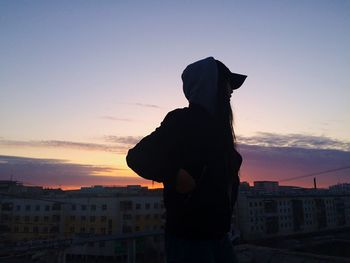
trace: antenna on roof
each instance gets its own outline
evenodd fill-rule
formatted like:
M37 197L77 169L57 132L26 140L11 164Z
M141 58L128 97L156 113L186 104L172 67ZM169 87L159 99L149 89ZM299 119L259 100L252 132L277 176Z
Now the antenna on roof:
M316 177L315 176L313 180L314 182L314 189L317 189L316 181Z

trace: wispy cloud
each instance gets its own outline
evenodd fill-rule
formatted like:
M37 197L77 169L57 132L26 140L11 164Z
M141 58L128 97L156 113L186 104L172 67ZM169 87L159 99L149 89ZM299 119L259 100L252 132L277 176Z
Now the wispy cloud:
M123 144L131 146L136 144L143 138L140 136L106 136L104 137L107 142L114 143Z
M270 133L260 133L255 136L249 137L239 136L238 149L243 157L243 163L241 171L241 179L250 181L259 180L281 180L302 175L346 166L350 166L350 146L348 142L321 136L315 136L296 134L282 135ZM71 175L77 185L83 181L90 184L98 184L103 181L105 185L128 180L133 183L130 178L118 179L104 178L103 174L118 173L109 167L73 164L60 160L25 158L0 156L0 176L6 176L7 180L13 168L23 181L34 179L39 182L45 179L47 184L54 180L61 184L68 184ZM91 143L51 140L43 141L20 141L0 139L0 145L5 145L17 147L57 147L96 151L103 151L124 154L134 145L141 140L141 136L111 136L102 137L105 143ZM350 182L350 171L346 170L319 176L321 185L325 186L339 182ZM307 178L289 183L295 185L311 185L311 179Z
M48 186L57 185L81 186L82 185L100 184L104 182L107 184L115 184L122 181L123 177L118 176L118 171L124 170L107 166L101 166L70 163L65 160L51 159L29 158L13 156L0 156L0 179L6 180L12 176L14 180L18 180L35 184ZM111 176L111 174L116 176Z
M163 108L159 106L154 104L137 103L131 103L129 104L134 105L136 106L150 108L161 109Z
M127 122L131 122L135 121L133 119L123 118L119 118L111 116L101 116L100 119L115 121Z
M241 177L243 181L246 180L252 181L259 180L269 180L282 181L289 178L343 167L350 166L350 152L333 149L316 149L293 147L276 147L256 145L240 144L238 148L243 157L243 163L241 171ZM330 173L318 176L318 181L324 186L341 182L350 182L350 169L338 172ZM289 182L292 185L312 185L312 178L305 178Z
M350 151L350 141L344 141L324 136L318 136L298 134L287 134L285 135L270 133L261 132L256 135L251 137L243 136L238 136L239 143L243 144L264 146L269 147L293 147L311 149L334 149L346 151Z
M71 141L51 140L30 140L26 141L22 140L23 141L17 140L0 140L0 145L15 147L36 147L63 148L76 149L92 151L120 152L118 148L117 150L115 145L101 144L96 143L76 142Z
M331 138L323 136L317 136L297 134L289 134L285 135L270 133L265 133L261 132L254 136L238 136L238 141L239 145L252 145L268 147L285 147L296 148L325 150L326 149L331 150L350 151L350 142ZM0 139L0 145L14 147L44 147L78 149L92 151L101 151L119 153L125 153L131 147L138 143L142 138L142 136L117 136L110 135L102 137L105 143L97 143L81 142L58 140L12 140Z
M96 143L80 142L57 140L8 140L0 139L0 145L11 147L25 147L48 148L59 148L74 149L90 151L99 151L116 153L121 154L125 154L128 150L130 148L141 140L142 136L105 136L103 138L106 143Z

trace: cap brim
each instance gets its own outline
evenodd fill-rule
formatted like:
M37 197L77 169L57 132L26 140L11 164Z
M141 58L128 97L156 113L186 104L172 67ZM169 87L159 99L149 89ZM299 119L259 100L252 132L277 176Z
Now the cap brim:
M232 89L235 90L241 87L247 77L247 75L245 75L234 73L231 72L231 81Z

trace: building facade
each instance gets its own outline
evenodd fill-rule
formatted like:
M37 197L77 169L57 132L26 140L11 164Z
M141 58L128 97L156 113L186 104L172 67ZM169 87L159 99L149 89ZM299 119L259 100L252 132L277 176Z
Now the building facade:
M265 191L256 191L253 187L250 191L240 192L236 210L238 227L244 240L250 240L268 238L279 236L316 232L324 230L343 228L350 227L350 194L335 194L329 191L318 191L313 189L309 191L294 192L276 191L271 192Z
M11 193L0 195L0 219L1 239L4 244L19 245L28 244L38 244L44 242L53 242L65 240L80 240L88 238L92 241L69 247L64 252L69 257L94 256L113 257L122 260L126 258L128 244L127 241L113 240L113 237L118 237L127 234L150 233L162 231L164 223L164 208L161 191L148 190L143 187L121 187L105 192L103 188L98 191L89 191L85 189L81 191L67 191L66 193L49 195L33 193L27 195L13 190L11 185ZM137 252L142 252L144 240L140 237L137 242Z

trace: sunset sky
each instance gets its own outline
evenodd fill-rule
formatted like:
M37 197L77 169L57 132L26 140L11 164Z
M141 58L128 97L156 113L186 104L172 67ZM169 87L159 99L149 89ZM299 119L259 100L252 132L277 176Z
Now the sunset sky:
M232 102L239 147L244 159L241 175L241 181L278 180L281 184L311 186L312 178L283 182L287 178L342 167L350 166L350 1L324 1L320 0L298 1L47 1L28 1L2 0L0 4L0 180L14 179L33 185L69 188L100 184L106 185L151 184L135 175L126 165L125 158L126 151L158 126L168 111L188 105L182 91L181 73L188 64L211 55L224 62L232 71L248 75L245 85L233 94ZM316 177L320 186L325 187L331 184L350 182L350 169Z

